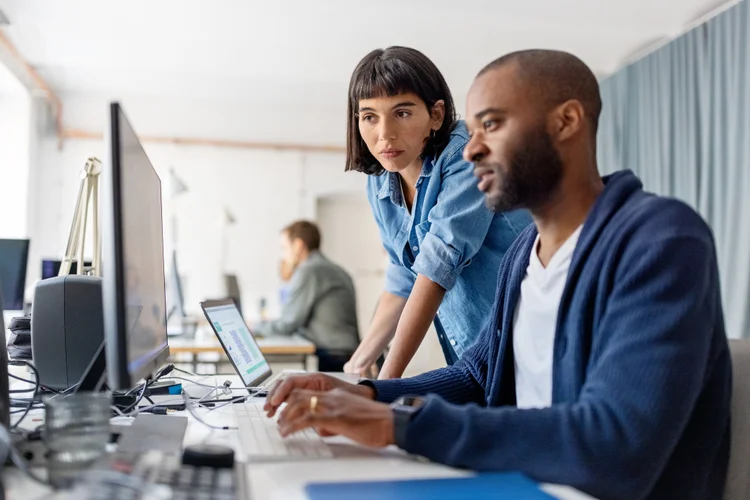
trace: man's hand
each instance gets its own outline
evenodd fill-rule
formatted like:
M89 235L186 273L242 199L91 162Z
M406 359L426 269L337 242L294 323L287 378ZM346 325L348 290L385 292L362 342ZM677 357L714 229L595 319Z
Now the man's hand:
M289 376L277 381L267 396L264 408L269 418L275 415L280 405L287 401L290 395L294 390L299 389L321 392L325 392L337 389L371 399L374 397L374 392L370 387L359 385L353 385L330 376L318 373L313 374Z
M337 388L327 392L323 392L300 389L294 389L287 399L287 405L280 415L278 422L281 435L285 437L307 428L313 428L322 436L342 435L366 446L377 447L384 447L395 443L393 414L389 406L342 389Z

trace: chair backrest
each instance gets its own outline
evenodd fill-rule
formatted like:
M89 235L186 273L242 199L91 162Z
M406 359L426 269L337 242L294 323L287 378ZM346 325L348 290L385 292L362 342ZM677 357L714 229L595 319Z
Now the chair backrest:
M729 342L733 368L733 387L731 407L731 450L728 474L725 485L724 500L745 500L750 499L750 339L736 339Z

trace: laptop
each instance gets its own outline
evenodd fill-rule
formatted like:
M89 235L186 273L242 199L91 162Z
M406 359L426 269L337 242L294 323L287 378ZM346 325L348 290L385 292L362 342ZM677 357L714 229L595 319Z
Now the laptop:
M278 376L272 378L272 369L262 353L253 334L247 326L236 304L232 298L227 299L206 301L200 304L205 316L223 348L227 357L245 386L248 390L262 397L271 388Z
M291 460L318 458L333 458L333 451L314 430L310 429L282 439L275 421L266 417L258 403L247 401L242 404L232 404L237 420L240 449L248 461ZM272 370L232 299L201 302L201 307L232 365L248 390L253 394L266 392L276 378L271 378Z

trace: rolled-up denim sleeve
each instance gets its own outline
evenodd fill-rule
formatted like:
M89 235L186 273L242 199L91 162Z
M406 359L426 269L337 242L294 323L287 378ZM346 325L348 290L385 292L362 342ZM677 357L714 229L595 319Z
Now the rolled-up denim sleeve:
M408 299L415 282L415 277L410 271L400 264L389 262L386 273L385 287L385 291L397 296Z
M368 200L370 204L375 221L377 225L383 246L388 256L389 261L386 271L384 291L403 298L408 299L415 282L415 275L400 263L386 230L384 221L378 205L378 192L380 188L372 175L368 180Z
M484 195L477 188L477 180L473 174L473 166L462 159L462 150L457 150L448 157L440 172L443 177L438 201L428 214L430 225L429 231L424 235L419 253L413 266L414 271L436 283L446 290L452 289L459 275L481 248L493 219L494 214L485 206ZM432 175L438 174L437 167Z

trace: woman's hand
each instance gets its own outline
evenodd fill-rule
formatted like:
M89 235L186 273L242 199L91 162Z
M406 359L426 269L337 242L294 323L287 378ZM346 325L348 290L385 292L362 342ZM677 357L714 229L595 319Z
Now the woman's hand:
M343 369L344 373L356 375L366 378L376 378L378 371L375 363L366 364L353 356L344 366Z

